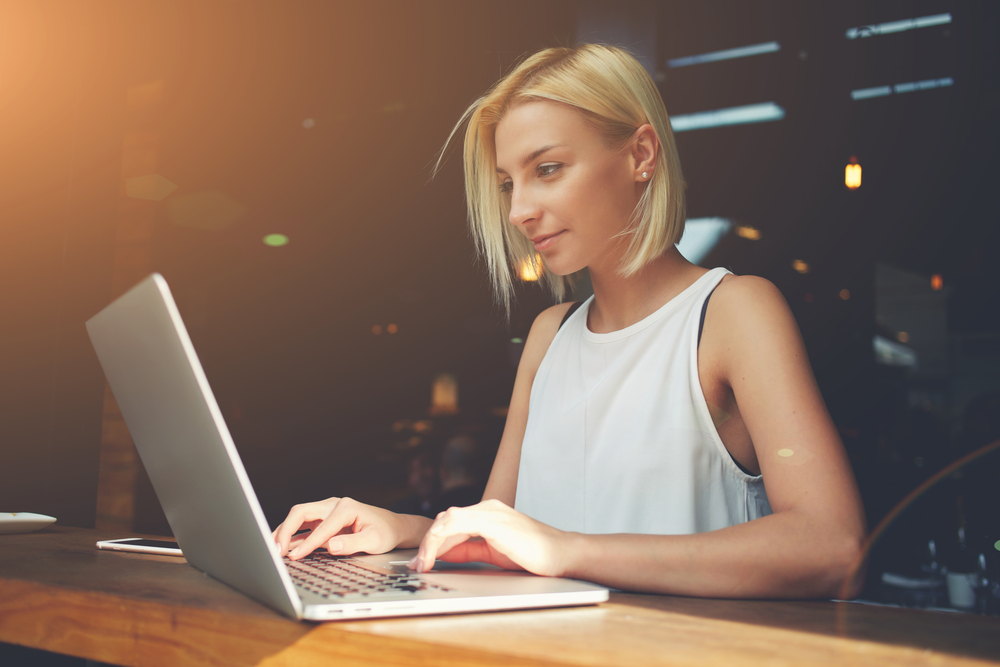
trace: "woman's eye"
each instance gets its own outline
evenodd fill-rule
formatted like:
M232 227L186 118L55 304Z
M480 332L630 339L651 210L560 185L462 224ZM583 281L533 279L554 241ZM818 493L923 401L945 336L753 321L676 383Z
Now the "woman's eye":
M537 169L538 175L543 177L551 175L560 169L563 166L560 164L542 164Z
M500 184L499 190L501 194L508 194L512 193L513 185L512 181L507 181Z

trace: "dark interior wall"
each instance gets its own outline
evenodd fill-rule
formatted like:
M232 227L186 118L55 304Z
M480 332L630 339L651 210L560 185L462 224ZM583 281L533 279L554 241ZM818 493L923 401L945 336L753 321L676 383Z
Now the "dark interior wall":
M151 268L167 276L265 507L274 519L294 500L335 492L358 479L355 463L369 461L390 444L393 419L426 415L433 376L450 371L459 375L464 411L482 413L507 402L508 332L500 325L466 237L460 169L453 150L439 178L430 183L430 164L464 109L517 58L544 45L572 43L574 16L569 3L521 3L516 10L465 2L187 2L3 3L0 54L1 215L6 233L0 270L4 276L0 395L0 442L7 459L0 470L0 509L50 513L69 525L93 523L103 379L82 324L111 299L117 211L127 188L121 173L125 132L155 133L156 172L178 187L168 198L152 204ZM142 88L158 91L154 118L125 117L127 96ZM138 511L155 518L158 506L148 486L141 486ZM260 239L276 231L292 238L285 248L266 248ZM398 323L399 335L372 337L371 326Z
M3 233L0 255L0 474L0 509L47 513L72 526L93 524L104 379L82 324L109 300L113 240L118 197L126 64L122 57L125 42L121 24L114 20L116 6L106 3L47 3L7 2L0 4L0 176L0 223Z

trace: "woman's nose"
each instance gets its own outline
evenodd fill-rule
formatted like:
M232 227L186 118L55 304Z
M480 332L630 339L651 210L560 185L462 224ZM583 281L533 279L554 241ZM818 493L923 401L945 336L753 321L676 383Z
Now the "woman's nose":
M523 225L537 218L539 214L539 206L536 198L532 196L528 189L515 187L512 191L511 196L511 205L509 215L509 219L510 223L516 226Z

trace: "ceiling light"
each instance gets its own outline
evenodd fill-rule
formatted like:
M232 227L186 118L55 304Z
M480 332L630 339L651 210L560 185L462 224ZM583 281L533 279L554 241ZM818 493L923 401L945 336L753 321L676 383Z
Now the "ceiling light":
M671 117L671 126L675 133L691 130L722 126L775 121L783 119L785 115L784 109L773 102L762 103L689 114L678 115Z
M845 170L845 185L852 190L857 189L861 186L862 178L862 168L855 157L851 157L849 164L846 165Z
M739 58L780 51L779 42L773 41L753 45L723 50L668 60L667 65L671 68L675 68L705 63Z
M916 18L906 19L884 23L851 28L846 31L846 37L851 40L855 39L900 32L915 29L951 23L952 19L951 13L945 13Z
M851 91L851 97L855 100L860 100L891 95L894 92L898 94L951 86L955 83L952 77L945 77L938 79L933 79L916 82L911 82L896 84L892 86L887 85L862 89L858 89Z

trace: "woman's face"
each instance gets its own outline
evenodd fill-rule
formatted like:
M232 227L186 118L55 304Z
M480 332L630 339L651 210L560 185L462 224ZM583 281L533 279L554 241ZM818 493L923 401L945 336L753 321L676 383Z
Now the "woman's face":
M534 244L535 250L543 256L549 269L559 275L566 275L586 267L592 270L615 270L626 242L616 236L626 227L641 194L641 186L636 179L636 163L631 149L615 149L573 108L556 102L538 101L522 104L509 111L496 127L495 138L498 174L502 189L510 199L510 222Z

